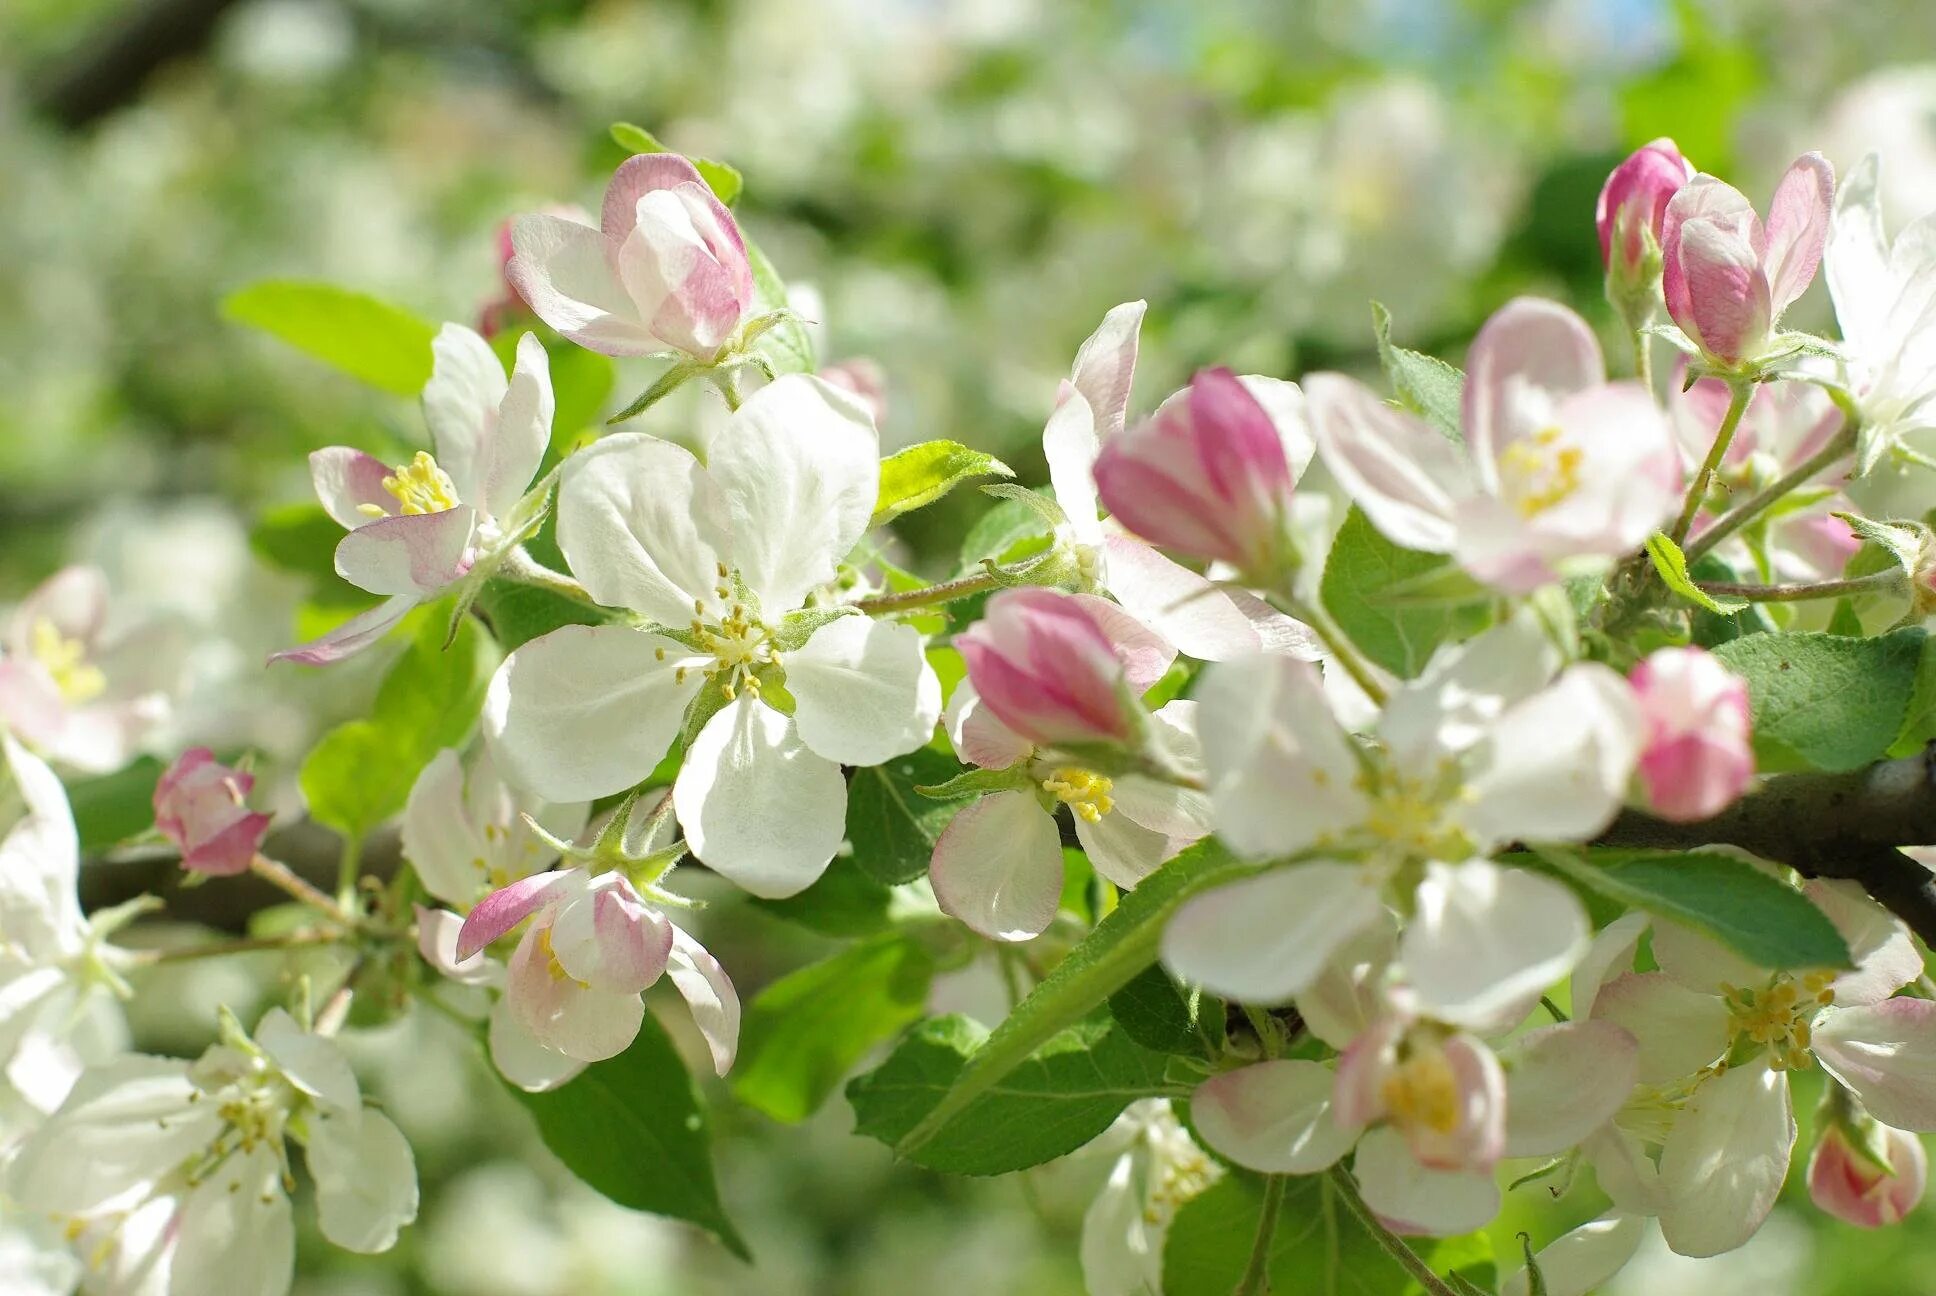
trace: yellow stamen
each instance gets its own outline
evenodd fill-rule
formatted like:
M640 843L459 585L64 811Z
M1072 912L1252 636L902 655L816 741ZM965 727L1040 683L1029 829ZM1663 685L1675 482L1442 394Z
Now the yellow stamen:
M1422 1125L1436 1134L1449 1134L1456 1128L1459 1112L1457 1081L1450 1064L1441 1048L1431 1047L1417 1050L1397 1065L1383 1083L1382 1096L1393 1121L1400 1126Z
M1085 822L1096 824L1113 809L1113 780L1089 770L1065 767L1053 770L1050 778L1041 781L1043 789L1071 807L1073 813Z
M383 488L398 501L398 515L421 515L437 513L455 508L459 503L454 483L427 451L418 451L409 463L399 466L381 481ZM359 505L359 511L371 516L382 516L382 510L374 504Z
M1506 492L1523 518L1530 518L1547 510L1570 496L1580 486L1584 455L1579 447L1560 444L1564 433L1557 426L1547 426L1529 437L1513 442L1500 455L1499 466Z
M86 660L86 644L80 640L65 638L53 621L43 618L34 622L31 631L31 647L34 656L51 677L62 698L70 704L80 704L93 699L105 691L107 683L104 673Z

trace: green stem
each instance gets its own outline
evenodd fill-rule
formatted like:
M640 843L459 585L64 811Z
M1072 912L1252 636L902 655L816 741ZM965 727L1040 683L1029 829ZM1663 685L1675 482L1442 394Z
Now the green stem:
M538 562L520 545L509 550L494 574L506 580L539 588L592 607L601 607L583 585L565 573L558 572Z
M1760 515L1789 493L1804 485L1853 450L1858 423L1851 417L1838 433L1816 453L1749 499L1728 512L1683 549L1690 565Z
M250 862L250 870L302 903L309 905L341 921L348 921L347 914L342 906L280 862L257 853Z
M1442 1280L1406 1242L1394 1234L1384 1225L1364 1202L1349 1172L1342 1166L1334 1166L1328 1175L1347 1208L1359 1224L1423 1289L1430 1296L1457 1296L1456 1292Z
M1270 1290L1269 1267L1271 1244L1286 1189L1286 1175L1271 1175L1266 1178L1264 1200L1248 1262L1242 1277L1231 1296L1262 1296Z
M357 911L356 895L363 846L361 836L345 836L339 860L337 882L337 906L343 913L352 914Z
M933 606L966 598L1001 587L1007 583L1007 576L991 570L914 590L884 594L858 600L852 605L872 616Z
M1677 546L1683 543L1708 494L1714 475L1729 449L1753 392L1752 385L1739 381L1730 381L1731 398L1729 407L1706 457L1690 486L1680 514L1670 534Z
M710 375L721 394L729 410L737 412L742 403L739 373L736 367L729 365L724 365L710 370Z
M1898 568L1859 577L1809 583L1803 582L1772 584L1745 584L1730 582L1697 582L1698 587L1709 594L1730 596L1756 602L1775 602L1798 601L1871 593L1887 592L1902 586L1905 574Z
M1635 328L1632 333L1634 360L1636 378L1645 389L1650 397L1656 397L1653 377L1651 355L1651 335L1643 328Z
M1339 664L1374 704L1382 707L1387 701L1387 691L1368 665L1360 658L1348 639L1321 608L1304 604L1293 596L1286 596L1283 610L1312 629L1322 643L1328 655Z

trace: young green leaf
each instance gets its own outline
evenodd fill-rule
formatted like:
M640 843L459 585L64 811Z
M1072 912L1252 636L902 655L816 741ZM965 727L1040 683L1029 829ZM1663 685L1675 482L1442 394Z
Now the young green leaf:
M913 1160L927 1141L1062 1030L1079 1022L1138 974L1156 962L1162 927L1182 902L1205 887L1252 873L1255 867L1240 863L1213 839L1203 840L1164 864L1132 890L1035 988L987 1038L933 1107L898 1139L897 1151Z
M817 366L811 337L800 319L788 317L762 333L753 349L771 364L776 375L814 372ZM754 282L756 304L753 313L758 314L788 309L789 305L784 282L763 252L749 236L745 236L745 247Z
M921 1016L934 970L934 958L921 946L900 933L889 933L856 944L830 958L800 969L768 985L748 1005L731 1083L735 1097L779 1121L798 1122L814 1112L869 1049L899 1033Z
M1701 589L1690 576L1685 555L1673 539L1664 533L1656 532L1645 541L1645 548L1655 570L1669 590L1682 599L1716 615L1733 615L1748 606L1748 601L1737 597L1713 595Z
M935 440L908 447L884 459L881 464L879 494L870 525L880 525L900 515L933 503L964 481L981 476L1013 477L1013 472L998 459L950 440Z
M1410 1278L1340 1204L1324 1201L1331 1185L1325 1176L1300 1176L1288 1178L1270 1244L1267 1272L1272 1293L1335 1293L1339 1296L1405 1296ZM1164 1296L1230 1296L1242 1278L1254 1244L1265 1196L1262 1180L1246 1172L1231 1172L1182 1206L1174 1218L1164 1244L1162 1278Z
M750 1259L748 1249L724 1211L714 1177L706 1115L680 1057L655 1019L648 1013L637 1039L622 1055L593 1065L562 1087L542 1094L511 1090L532 1115L548 1148L582 1181L620 1205L691 1222L713 1233L736 1257Z
M501 650L508 654L533 639L567 625L595 625L609 623L617 616L545 588L497 578L486 581L473 607L488 623Z
M1463 371L1434 357L1396 346L1390 340L1391 315L1382 304L1374 302L1372 306L1375 337L1380 358L1399 403L1422 417L1451 441L1462 444L1462 400L1464 377Z
M411 313L366 294L322 283L301 281L261 281L238 290L225 299L221 308L227 318L259 329L362 382L398 396L416 398L431 376L433 327Z
M685 155L721 203L731 206L743 189L743 177L737 169L728 164L711 159ZM610 137L622 148L635 155L677 151L668 148L650 132L631 123L619 122L609 128Z
M797 894L779 899L753 898L752 907L811 931L838 939L865 938L889 929L893 892L861 871L848 857L837 856L814 884Z
M1329 551L1320 585L1320 598L1326 610L1364 654L1380 666L1408 679L1422 671L1436 648L1451 636L1476 629L1484 614L1483 606L1451 602L1405 601L1396 596L1424 579L1457 570L1446 556L1403 549L1382 535L1355 504L1349 511Z
M1778 758L1785 754L1823 771L1849 771L1882 757L1899 735L1914 696L1926 632L1911 627L1873 638L1855 638L1814 633L1748 635L1716 647L1715 655L1748 682L1756 751Z
M92 854L144 833L154 825L153 794L164 767L154 756L142 756L117 772L68 782L67 791L82 851Z
M1190 1010L1177 986L1159 966L1146 969L1108 999L1110 1014L1126 1034L1138 1044L1153 1051L1180 1056L1204 1056L1204 1042L1194 1026Z
M1037 1165L1076 1150L1098 1135L1136 1098L1164 1091L1165 1057L1137 1045L1105 1018L1095 1018L1062 1030L1007 1071L999 1089L983 1091L934 1125L928 1136L904 1153L918 1164L948 1173L974 1175L1003 1174ZM988 1036L984 1027L966 1017L953 1015L929 1020L912 1032L879 1068L852 1081L846 1092L856 1114L856 1131L907 1150L909 1131L930 1122Z
M925 746L877 766L854 769L848 792L846 839L851 845L853 862L868 876L885 885L900 884L925 874L940 834L966 802L960 799L938 800L915 791L917 787L945 784L963 772L960 763Z

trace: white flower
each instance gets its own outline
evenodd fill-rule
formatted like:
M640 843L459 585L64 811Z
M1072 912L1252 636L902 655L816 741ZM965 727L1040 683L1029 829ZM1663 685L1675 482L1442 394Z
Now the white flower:
M1056 543L1072 555L1085 580L1105 590L1134 615L1170 640L1180 651L1203 660L1218 660L1265 651L1317 655L1308 629L1245 592L1228 590L1176 563L1145 542L1102 523L1093 472L1104 441L1124 430L1145 302L1135 301L1114 307L1079 351L1043 434L1043 449L1063 522L1056 529ZM1305 426L1302 394L1294 383L1247 374L1239 379L1270 416L1282 436L1293 475L1302 475L1315 447Z
M1092 1146L1104 1151L1121 1149L1108 1178L1084 1216L1079 1255L1088 1296L1161 1296L1164 1240L1177 1209L1220 1179L1224 1169L1198 1148L1164 1099L1145 1099L1132 1104Z
M418 451L411 462L393 468L360 451L339 445L310 455L313 483L325 511L348 531L334 553L338 575L385 601L317 639L272 657L316 665L338 660L373 643L414 608L460 583L481 581L521 537L543 495L525 493L549 443L555 403L546 352L533 333L519 339L514 374L508 379L491 347L472 330L450 322L433 341L434 369L422 397L435 452Z
M1580 840L1600 830L1618 808L1641 745L1640 717L1626 682L1605 666L1578 663L1553 676L1556 654L1537 630L1514 620L1467 643L1393 695L1378 726L1379 751L1363 748L1336 723L1314 667L1286 657L1260 657L1209 666L1196 695L1217 832L1235 851L1258 859L1317 856L1212 890L1185 903L1164 932L1164 959L1184 980L1246 1002L1279 1002L1304 990L1346 940L1380 919L1388 897L1413 914L1401 941L1400 963L1426 1014L1472 1028L1516 1013L1577 959L1588 943L1586 917L1570 891L1548 878L1499 867L1483 857L1502 844L1519 840Z
M28 595L0 628L0 720L24 741L55 762L89 774L117 770L134 755L142 738L170 716L171 696L179 687L184 646L168 623L153 621L118 634L110 631L107 577L97 568L76 566L61 569Z
M290 1286L294 1245L287 1138L303 1144L323 1235L346 1250L385 1251L417 1213L417 1184L411 1148L387 1116L364 1108L354 1075L333 1042L304 1031L278 1008L263 1016L252 1041L236 1030L193 1063L131 1054L86 1072L63 1104L25 1144L8 1171L12 1195L70 1226L99 1287L112 1292L165 1292L169 1296L281 1296Z
M558 538L571 569L600 603L632 610L661 631L624 626L566 627L520 648L499 668L488 697L483 727L500 767L515 783L553 801L583 800L631 788L650 775L686 722L702 721L685 751L672 796L685 837L700 860L758 896L784 896L817 879L843 840L846 792L840 766L877 764L925 743L940 714L940 688L913 627L806 605L866 530L878 493L878 440L866 413L851 397L814 378L788 374L751 397L713 440L705 465L680 446L635 433L609 437L568 460L560 488ZM789 710L762 694L783 683Z
M584 828L589 808L582 802L556 804L516 798L500 776L486 749L477 751L467 772L455 749L440 750L419 775L406 803L401 826L404 853L431 896L466 910L488 892L551 866L558 852L533 830L519 811L524 810L553 837L570 840Z

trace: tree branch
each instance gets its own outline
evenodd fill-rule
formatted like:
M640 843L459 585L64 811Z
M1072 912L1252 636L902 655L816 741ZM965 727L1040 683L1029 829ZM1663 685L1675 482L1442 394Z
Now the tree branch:
M1854 880L1931 945L1936 947L1936 874L1901 852L1903 846L1936 844L1936 742L1915 756L1884 761L1847 773L1797 773L1769 776L1760 788L1711 819L1690 823L1671 823L1633 809L1624 810L1593 845L1688 850L1715 844L1733 845L1765 859L1788 865L1806 876Z

